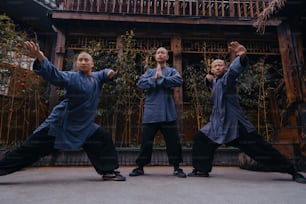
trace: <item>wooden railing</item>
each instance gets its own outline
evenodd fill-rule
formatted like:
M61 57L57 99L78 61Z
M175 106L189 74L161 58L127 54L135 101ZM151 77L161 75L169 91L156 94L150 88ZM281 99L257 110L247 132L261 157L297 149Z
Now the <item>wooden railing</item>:
M56 10L97 13L131 15L143 15L174 16L181 16L204 17L221 17L256 18L263 9L267 7L270 1L271 0L56 0L57 8Z

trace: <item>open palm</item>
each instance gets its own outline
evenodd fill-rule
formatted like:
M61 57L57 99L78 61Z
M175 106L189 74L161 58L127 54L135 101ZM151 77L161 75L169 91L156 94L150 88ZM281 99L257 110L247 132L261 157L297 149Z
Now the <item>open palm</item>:
M246 54L247 53L247 49L242 45L236 41L232 42L231 42L229 46L230 51L234 52L237 56L241 56Z

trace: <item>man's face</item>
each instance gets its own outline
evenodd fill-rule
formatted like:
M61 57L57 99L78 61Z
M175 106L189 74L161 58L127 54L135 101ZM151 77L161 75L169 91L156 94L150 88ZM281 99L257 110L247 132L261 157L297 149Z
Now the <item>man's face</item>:
M93 60L91 56L89 54L85 53L82 53L78 55L77 61L77 65L78 69L86 74L90 73L92 70L94 63L93 65Z
M219 77L223 76L223 74L227 71L227 67L224 61L225 60L216 59L218 60L214 60L211 64L211 71L214 75L214 76L218 78Z
M160 48L158 49L157 50L155 55L155 59L157 63L162 63L167 61L169 57L168 55L168 51L164 48Z

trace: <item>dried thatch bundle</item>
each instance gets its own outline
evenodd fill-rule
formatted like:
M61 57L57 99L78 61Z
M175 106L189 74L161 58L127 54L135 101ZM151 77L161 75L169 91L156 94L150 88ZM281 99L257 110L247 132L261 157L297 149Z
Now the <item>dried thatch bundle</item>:
M272 0L269 4L259 15L255 24L255 25L257 28L257 32L259 32L264 33L266 24L266 22L270 17L270 16L274 14L281 8L285 5L286 0Z

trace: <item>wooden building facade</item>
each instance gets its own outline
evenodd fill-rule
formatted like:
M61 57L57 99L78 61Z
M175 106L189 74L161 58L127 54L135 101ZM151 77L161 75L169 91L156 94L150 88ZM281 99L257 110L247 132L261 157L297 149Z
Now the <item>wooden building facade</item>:
M119 53L122 48L122 36L126 31L133 30L135 34L133 48L137 52L149 53L161 46L165 47L169 50L170 56L169 64L177 69L182 75L188 66L197 67L204 71L208 71L209 60L219 57L229 60L233 59L227 48L229 41L236 40L246 45L252 64L263 62L272 66L270 87L266 91L269 102L268 116L273 126L275 135L274 144L281 144L280 150L290 157L294 157L297 149L304 157L306 153L305 119L306 84L304 56L305 52L305 25L305 18L303 18L305 7L304 1L296 1L292 4L289 0L278 14L273 15L265 21L265 33L257 32L258 19L271 4L272 0L55 0L51 1L39 0L34 0L32 4L40 5L39 10L45 11L45 16L39 20L32 18L22 18L13 12L9 12L13 17L38 29L46 53L57 67L64 70L68 55L75 54L81 50L86 50L91 42L96 42L102 45L104 51L114 51ZM184 88L177 88L174 93L178 109L180 134L187 142L192 141L193 135L198 128L197 121L184 118L185 113L193 108L184 92ZM6 0L5 9L12 9L12 5ZM255 114L256 110L249 110L251 116ZM291 15L294 10L296 15Z

